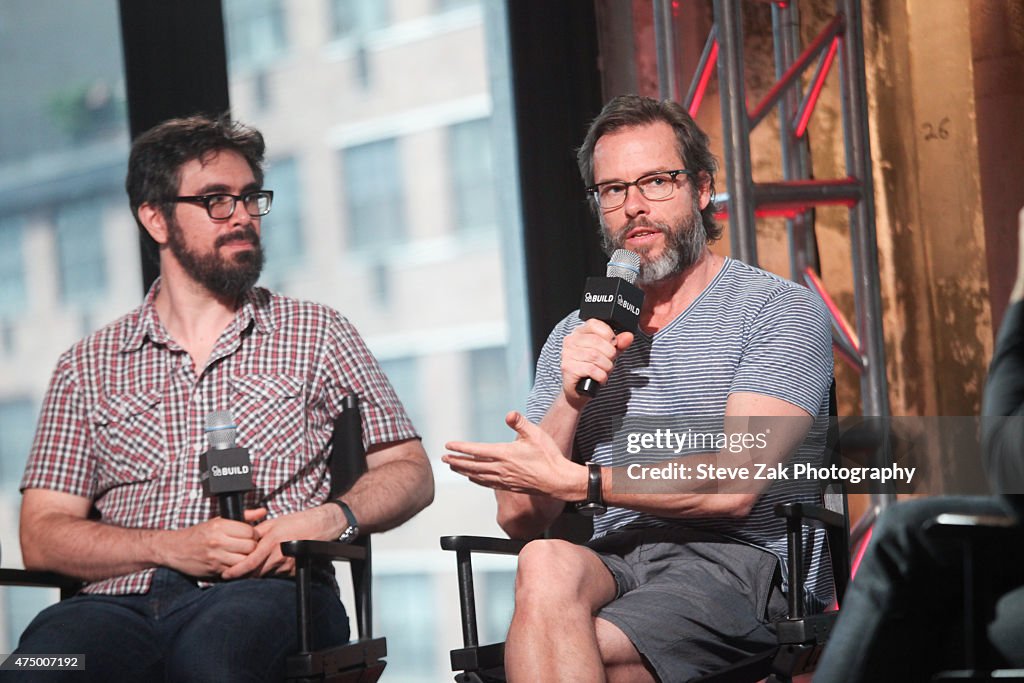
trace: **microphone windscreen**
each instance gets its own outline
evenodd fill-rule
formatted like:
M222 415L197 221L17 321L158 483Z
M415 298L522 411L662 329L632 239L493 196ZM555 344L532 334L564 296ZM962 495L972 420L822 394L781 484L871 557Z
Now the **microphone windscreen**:
M215 411L207 415L205 422L205 432L212 448L220 450L234 447L237 427L234 422L233 417L230 411Z
M616 277L625 280L630 284L634 284L639 274L640 260L640 256L634 252L624 249L617 249L612 255L608 263L606 273L606 277Z

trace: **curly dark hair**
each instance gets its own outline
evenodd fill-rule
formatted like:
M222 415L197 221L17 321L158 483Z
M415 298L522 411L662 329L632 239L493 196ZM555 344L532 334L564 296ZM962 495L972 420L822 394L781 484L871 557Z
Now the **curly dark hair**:
M170 217L175 204L170 200L178 194L182 166L188 162L197 159L204 162L222 150L236 151L247 161L258 184L262 185L264 175L263 164L265 145L262 134L258 130L233 121L227 113L217 117L197 115L164 121L138 136L132 145L125 184L132 212L139 227L143 228L138 219L138 210L141 205L147 203L158 207L165 216Z
M700 213L708 243L718 240L722 234L722 227L713 219L716 211L714 175L717 169L717 162L709 148L709 138L697 125L683 107L674 101L662 100L636 95L621 95L610 100L591 123L583 143L577 151L577 159L580 173L585 185L589 188L594 182L594 153L597 142L602 136L628 127L641 126L662 122L671 126L675 132L679 154L686 168L693 172L695 194L698 186L707 184L712 199ZM595 200L591 197L591 206L598 215L599 209Z

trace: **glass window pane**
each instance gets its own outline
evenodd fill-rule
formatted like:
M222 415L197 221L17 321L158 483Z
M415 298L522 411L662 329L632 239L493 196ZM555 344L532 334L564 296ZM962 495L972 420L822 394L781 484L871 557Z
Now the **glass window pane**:
M469 351L469 421L472 439L489 442L510 440L514 435L504 422L504 416L508 413L506 355L504 347L494 347Z
M343 151L343 170L348 213L348 229L349 243L353 248L388 245L400 242L403 235L403 212L404 200L401 169L399 164L397 139L391 138L351 147Z
M20 216L0 218L0 319L10 319L23 312L27 305L26 268L24 245L25 222Z
M17 643L20 635L40 610L59 601L59 591L54 589L35 587L14 587L6 586L0 588L0 646L5 654L12 651ZM5 559L5 567L10 564Z
M32 444L39 406L36 402L28 398L10 398L0 400L0 490L16 491Z
M379 623L375 627L375 632L387 633L388 643L387 672L390 678L408 683L433 683L437 680L431 672L436 668L436 643L438 636L435 607L433 601L433 577L429 574L384 574L377 572L374 576L374 587L375 615ZM391 643L403 643L401 647L393 649Z
M423 419L420 402L419 383L417 372L417 359L413 357L378 359L382 368L414 424L418 429L422 429Z
M104 249L104 233L102 219L102 203L97 200L82 200L59 205L56 210L55 230L60 272L61 293L64 301L81 308L88 308L104 296L106 287L106 267Z
M0 5L0 34L4 59L0 64L0 213L0 397L0 544L3 567L20 567L17 523L20 481L43 396L59 354L84 335L136 306L142 297L138 234L123 192L129 142L117 0L63 3L50 0L4 0ZM27 620L55 598L52 591L23 589L0 593L0 652L10 652Z
M438 11L442 12L476 6L479 5L480 0L435 0Z
M287 47L286 27L286 16L283 10L281 0L224 0L223 7L229 60L234 67L245 69L257 69L265 67L280 59Z
M495 230L496 212L495 181L489 118L454 124L450 129L450 157L454 203L456 210L455 222L460 231Z
M360 35L373 30L384 28L389 22L389 3L385 0L375 0L368 2L364 0L331 0L331 13L333 33L335 37L342 38Z
M269 162L264 180L265 187L275 192L271 212L261 220L261 238L267 258L261 282L266 286L278 289L302 264L305 247L303 233L302 210L302 200L297 161L292 157Z
M492 570L483 572L482 583L484 598L484 621L481 636L485 644L500 642L505 640L511 620L514 606L514 597L515 574L514 568L506 570Z
M393 662L420 661L410 680L451 680L447 650L460 646L457 602L446 602L455 592L454 558L437 555L438 534L498 535L493 494L454 475L439 461L445 441L511 434L501 421L506 410L523 409L532 374L521 259L521 233L503 0L452 3L332 0L326 2L282 2L289 35L302 38L302 47L264 65L260 74L229 63L233 114L265 133L272 170L293 159L302 239L286 246L275 231L282 214L278 198L263 231L269 271L263 281L286 294L331 305L353 322L382 364L413 419L434 466L437 489L432 507L403 526L374 539L375 569L385 575L429 567L430 580L420 584L435 616L429 659L420 655L421 644L380 627L389 644L388 680L403 681ZM300 264L279 277L278 263L284 250ZM377 602L375 612L405 614L405 604ZM389 600L385 593L405 590L395 584L380 584L374 601ZM279 193L286 184L271 174L266 185Z

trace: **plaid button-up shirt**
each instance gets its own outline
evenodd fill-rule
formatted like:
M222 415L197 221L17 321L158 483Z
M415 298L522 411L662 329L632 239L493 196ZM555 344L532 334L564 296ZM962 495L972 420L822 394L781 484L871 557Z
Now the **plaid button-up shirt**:
M50 383L21 488L50 489L90 498L102 522L131 529L177 529L195 525L218 515L217 502L203 495L198 458L209 446L203 429L206 416L213 411L230 410L238 426L237 445L250 450L255 490L246 495L246 507L266 506L270 518L320 505L329 493L328 455L334 418L340 413L345 395L359 395L366 445L396 442L418 436L391 386L354 327L336 311L320 305L289 299L259 288L252 290L216 343L204 368L196 369L188 353L170 337L153 304L161 283L157 280L141 307L76 344L61 356ZM91 583L84 590L89 593L122 594L147 592L154 569Z

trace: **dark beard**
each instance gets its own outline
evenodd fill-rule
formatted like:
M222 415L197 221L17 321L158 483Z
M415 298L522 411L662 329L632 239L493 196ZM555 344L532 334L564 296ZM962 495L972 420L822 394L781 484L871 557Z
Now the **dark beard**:
M647 249L637 251L641 258L640 273L635 284L642 285L649 285L682 273L694 265L701 257L707 245L706 236L701 215L695 201L695 207L689 218L684 218L671 229L668 224L653 222L644 217L632 220L615 236L610 235L608 230L602 226L600 230L602 242L602 247L609 257L618 249L624 248L625 238L633 228L642 227L657 230L665 236L665 248L660 258L653 262L647 259Z
M177 221L172 218L168 226L168 246L187 274L212 294L224 298L237 299L255 285L261 273L264 262L264 255L258 234L250 225L233 232L219 236L215 241L213 251L208 254L198 254L192 251L185 245L183 232ZM241 238L248 241L255 247L250 251L236 252L230 262L217 254L217 249L230 241Z

